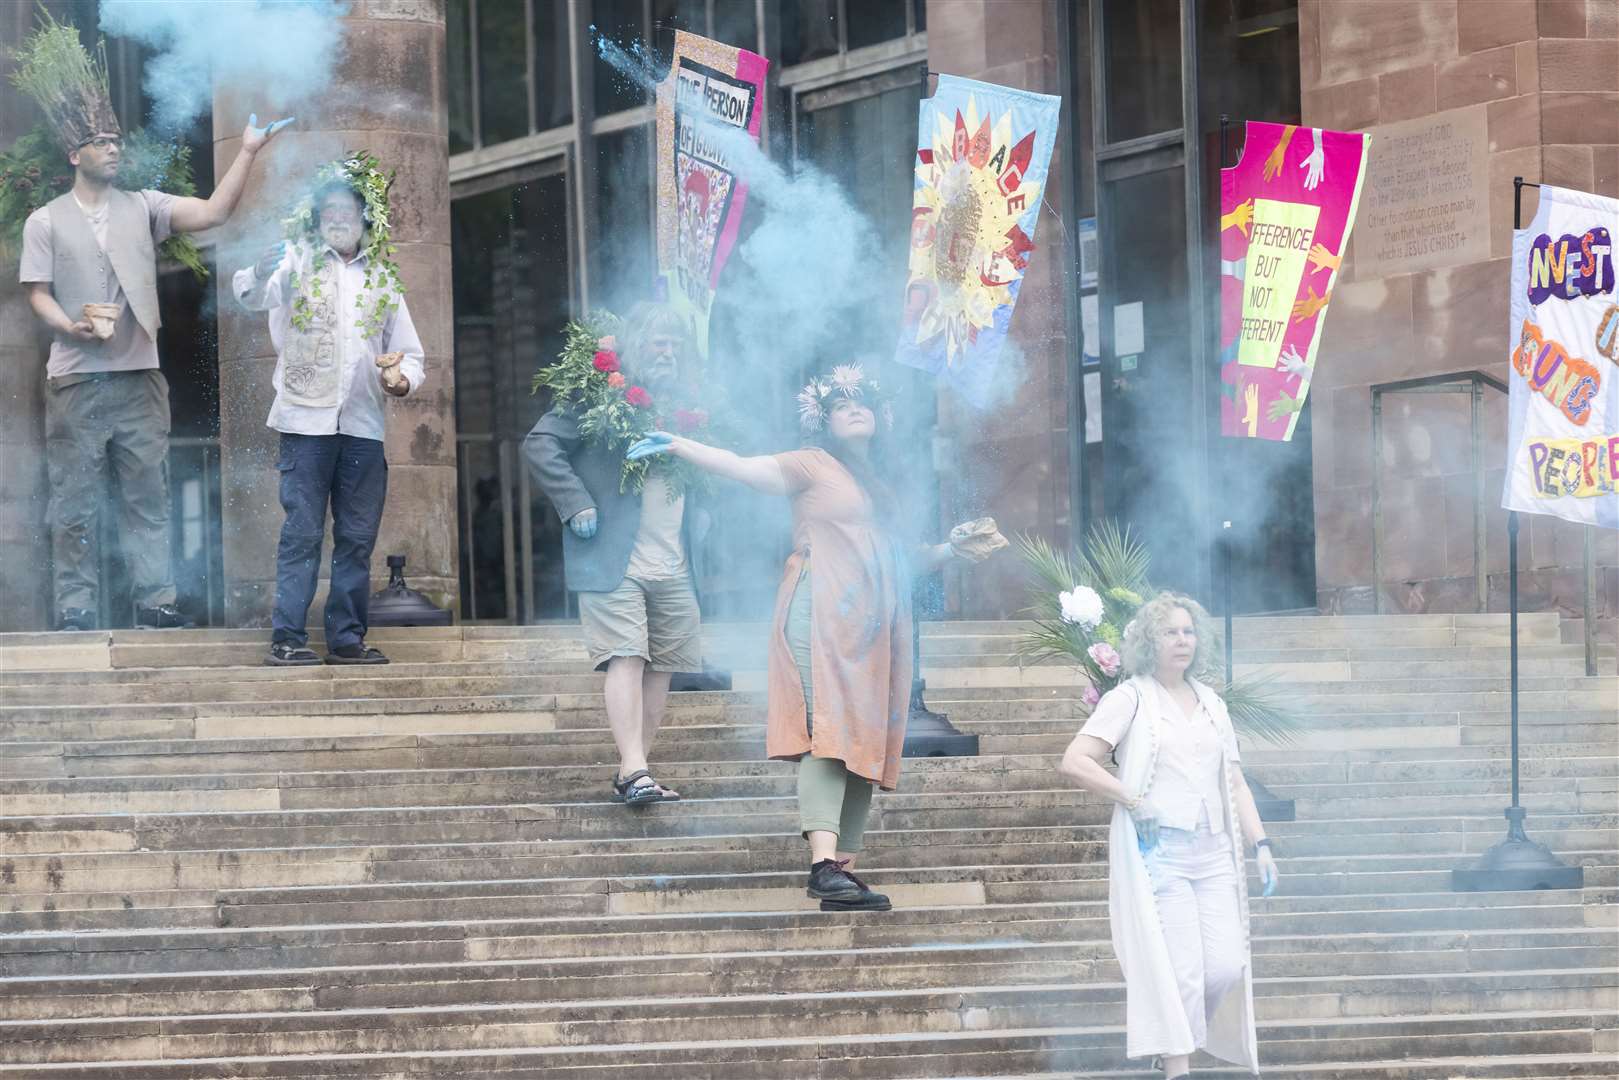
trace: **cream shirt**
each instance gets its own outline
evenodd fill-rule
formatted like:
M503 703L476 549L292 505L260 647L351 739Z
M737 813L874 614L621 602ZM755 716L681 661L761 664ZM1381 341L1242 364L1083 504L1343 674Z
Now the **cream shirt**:
M1162 725L1156 770L1146 795L1160 812L1159 826L1192 831L1205 822L1213 833L1224 833L1222 758L1221 737L1214 718L1200 699L1195 712L1188 718L1168 690L1154 678L1145 681L1157 697L1156 706ZM1133 692L1106 695L1083 727L1081 733L1099 738L1116 747L1130 728L1136 704ZM1224 749L1231 762L1240 761L1234 742Z
M643 487L640 521L625 576L645 581L667 580L682 577L687 573L687 562L682 533L684 505L684 494L671 500L668 481L660 471L649 472Z

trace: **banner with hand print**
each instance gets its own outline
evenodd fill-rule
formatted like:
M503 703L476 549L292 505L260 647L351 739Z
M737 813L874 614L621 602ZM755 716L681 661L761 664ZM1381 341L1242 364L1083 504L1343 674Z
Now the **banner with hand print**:
M682 31L676 33L670 75L656 89L656 236L660 291L669 303L686 312L702 355L707 356L710 314L719 276L735 244L747 195L747 185L733 172L723 132L744 131L756 143L760 133L767 60L754 53Z
M1290 441L1309 390L1326 312L1358 208L1371 135L1248 121L1238 164L1221 171L1221 433L1226 436Z
M1534 219L1514 234L1510 310L1511 382L1503 508L1552 515L1575 522L1619 529L1619 293L1616 288L1614 236L1619 234L1619 199L1543 185Z
M996 384L998 361L1029 258L1056 133L1060 102L1058 97L941 74L935 94L920 103L909 264L901 336L895 360L943 377L969 402L980 409L1006 395Z

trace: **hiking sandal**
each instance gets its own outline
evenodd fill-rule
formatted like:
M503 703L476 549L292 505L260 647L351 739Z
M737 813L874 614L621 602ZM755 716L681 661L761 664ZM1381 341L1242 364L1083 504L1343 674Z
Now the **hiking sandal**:
M669 793L657 783L648 770L637 770L626 778L621 779L615 778L612 783L614 793L611 800L630 806L644 805L662 801L676 801L678 796L671 798Z

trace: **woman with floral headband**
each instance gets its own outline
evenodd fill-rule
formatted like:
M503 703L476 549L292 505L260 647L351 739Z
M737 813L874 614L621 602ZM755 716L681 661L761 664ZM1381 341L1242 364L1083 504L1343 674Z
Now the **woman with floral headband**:
M822 910L889 910L889 898L871 890L848 870L862 846L874 784L891 791L897 784L912 677L910 593L913 566L922 573L937 568L957 552L947 543L912 552L899 537L897 499L873 460L880 427L892 428L892 408L879 385L857 365L844 365L807 385L798 398L806 449L748 458L659 431L630 449L629 457L668 452L712 473L792 500L794 545L778 593L769 648L767 752L772 759L797 760L801 831L812 849L807 894L821 901ZM977 559L980 550L963 546L961 558Z
M1265 896L1274 892L1278 872L1251 792L1242 772L1235 734L1223 700L1196 677L1212 669L1218 648L1206 611L1190 597L1165 592L1144 604L1124 631L1122 665L1131 677L1103 695L1060 762L1059 771L1082 788L1115 803L1109 838L1109 909L1113 943L1126 983L1127 1057L1157 1056L1169 1080L1189 1076L1191 1055L1200 1049L1258 1073L1243 838L1252 839ZM1116 777L1101 764L1112 753L1120 763Z

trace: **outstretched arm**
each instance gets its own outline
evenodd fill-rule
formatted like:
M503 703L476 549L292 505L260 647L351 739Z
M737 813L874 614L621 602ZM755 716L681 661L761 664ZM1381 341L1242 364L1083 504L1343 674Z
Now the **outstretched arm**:
M668 453L687 461L706 472L737 481L765 494L788 495L788 485L778 462L771 456L741 457L729 451L663 432L655 432L630 448L626 455L633 460L659 453Z
M181 197L176 199L171 209L170 226L174 233L196 232L222 224L231 216L243 192L252 163L258 152L279 129L292 122L290 118L273 122L264 128L257 127L255 113L244 130L241 147L235 159L209 198Z

